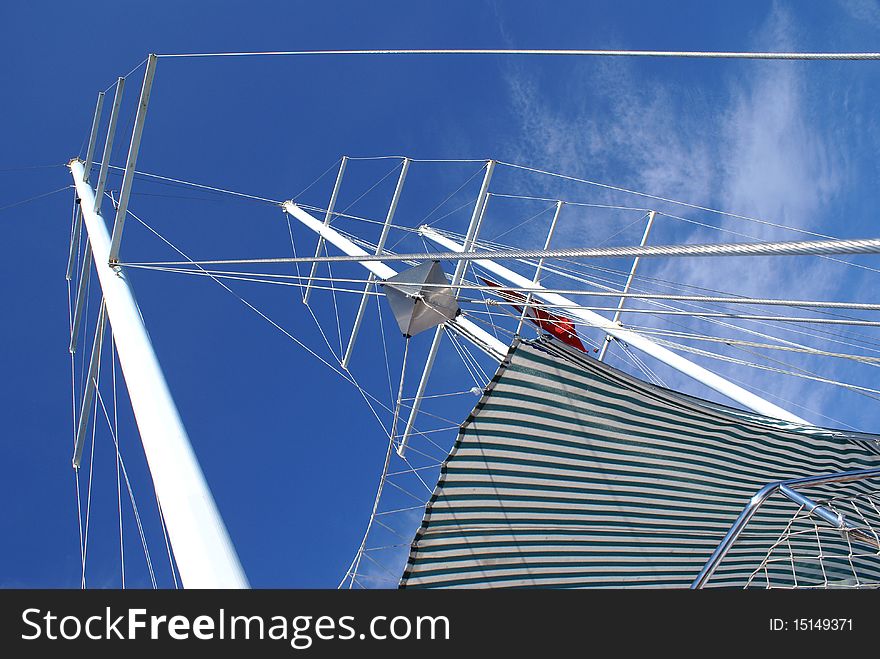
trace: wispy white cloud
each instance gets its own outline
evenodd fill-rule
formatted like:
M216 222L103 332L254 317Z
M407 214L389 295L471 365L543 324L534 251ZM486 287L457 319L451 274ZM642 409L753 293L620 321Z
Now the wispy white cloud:
M880 4L875 0L838 0L839 5L853 18L860 22L864 22L874 27L880 27Z
M645 190L663 190L666 195L698 194L704 199L710 191L710 164L713 159L714 145L692 133L696 128L688 115L681 113L673 93L659 84L636 80L627 63L619 62L577 69L561 103L552 102L534 80L530 79L520 70L511 74L508 79L513 106L521 118L523 139L519 141L518 160L534 163L536 158L562 169L569 174L599 179L612 174L621 175L631 184Z
M597 63L593 61L574 67L563 101L543 88L546 82L529 75L524 69L511 69L508 78L510 97L522 127L516 159L579 176L814 231L828 230L830 211L849 175L847 158L838 145L835 122L822 114L822 99L815 99L804 67L795 63L750 63L731 74L728 66L719 96L707 97L696 83L689 89L645 78L631 61L615 60ZM842 267L828 260L754 259L673 260L646 264L644 272L673 281L749 295L832 299L840 294ZM829 389L791 378L775 378L761 372L708 361L714 370L728 374L757 389L771 389L775 395L815 410L827 409ZM799 32L794 17L778 5L772 8L751 46L763 50L796 50ZM797 233L724 216L699 215L679 209L678 214L710 221L718 227L761 239L796 239ZM692 242L715 242L736 237L692 226L686 234L678 230L677 239ZM848 2L849 9L867 17L880 16L876 3ZM816 369L816 362L789 353L779 358L797 366ZM824 359L825 376L834 377L845 372ZM697 392L692 384L671 374L673 385ZM688 324L705 332L707 324ZM801 408L792 410L809 417Z

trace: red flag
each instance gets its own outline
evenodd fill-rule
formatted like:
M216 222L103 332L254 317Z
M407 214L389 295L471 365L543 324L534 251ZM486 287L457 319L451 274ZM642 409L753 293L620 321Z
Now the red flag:
M480 277L481 281L487 285L498 289L498 296L511 303L517 311L521 312L524 305L527 309L525 317L542 330L547 332L568 345L585 352L587 352L576 332L573 321L567 318L530 305L525 305L528 299L524 294L504 288L499 284L490 280Z

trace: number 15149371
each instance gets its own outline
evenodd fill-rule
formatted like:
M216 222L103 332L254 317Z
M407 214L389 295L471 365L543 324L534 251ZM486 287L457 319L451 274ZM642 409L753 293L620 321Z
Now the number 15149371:
M787 620L779 618L772 618L769 623L770 631L853 631L853 620L850 618L799 618Z

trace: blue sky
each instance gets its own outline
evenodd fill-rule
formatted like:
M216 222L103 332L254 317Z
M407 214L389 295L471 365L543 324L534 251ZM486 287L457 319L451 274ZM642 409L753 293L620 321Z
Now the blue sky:
M876 237L878 195L877 63L459 58L269 58L160 60L138 169L283 201L317 180L300 199L325 206L334 174L321 175L341 157L403 154L422 159L497 159L565 173L839 237ZM349 48L602 48L696 50L876 51L880 4L867 0L825 2L576 2L170 3L131 6L99 1L82 10L67 3L5 3L0 11L0 78L4 85L4 134L0 173L0 208L70 184L64 162L82 151L97 93L153 53ZM359 393L222 289L200 278L137 270L131 274L141 308L191 439L251 581L256 586L335 587L361 540L388 442ZM9 531L0 547L0 587L79 586L81 566L74 479L70 465L71 417L66 280L71 194L66 191L0 211L7 238L0 274L6 302L2 341L5 476L1 488ZM137 180L130 209L194 258L290 255L290 241L283 213L267 204ZM742 294L871 301L877 272L796 259L790 261L650 263L644 274ZM112 441L97 427L87 583L97 586L119 585L116 472ZM877 401L719 363L716 368L809 409L870 432L880 429ZM123 395L120 401L120 437L158 578L170 584L164 544L146 471ZM415 165L397 217L412 226L477 171L480 165ZM234 289L323 356L332 357L294 288L232 284ZM382 218L395 180L392 161L361 161L351 164L339 202L365 217ZM646 200L509 171L496 175L494 191L640 205ZM604 241L637 217L598 212L573 215L559 232L563 244L584 246ZM378 396L389 389L374 306L353 369ZM176 255L141 226L129 221L122 254L128 261L173 259ZM681 216L762 239L795 239L794 232L678 208ZM132 510L123 505L128 584L150 585ZM113 163L123 162L143 67L129 76ZM486 237L494 237L542 208L493 202ZM724 233L667 221L657 226L656 242L725 240ZM442 362L431 385L437 393L458 390L464 371L452 359ZM824 375L872 386L871 369L824 362ZM461 232L478 175L437 215L461 205L446 221ZM331 296L320 291L313 306L333 346L337 341ZM546 232L547 214L503 240L532 245ZM458 399L434 410L460 421L474 399ZM401 338L389 332L393 383L399 375ZM681 378L657 370L667 384L706 395ZM613 238L621 245L637 242L641 227L633 226ZM295 228L296 245L313 250L307 234ZM92 328L98 298L93 290L88 318ZM343 340L353 312L343 307Z

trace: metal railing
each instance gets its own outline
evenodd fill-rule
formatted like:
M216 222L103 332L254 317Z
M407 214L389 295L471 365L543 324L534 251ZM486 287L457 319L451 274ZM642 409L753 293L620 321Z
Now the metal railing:
M841 514L795 491L803 488L831 483L844 483L858 481L880 476L880 468L867 469L847 471L831 474L779 481L767 484L752 497L739 516L691 585L691 589L700 589L707 583L749 522L764 502L775 493L779 492L800 506L810 514L815 515L842 533L848 534L851 538L871 545L880 550L877 537L867 533L849 521Z

